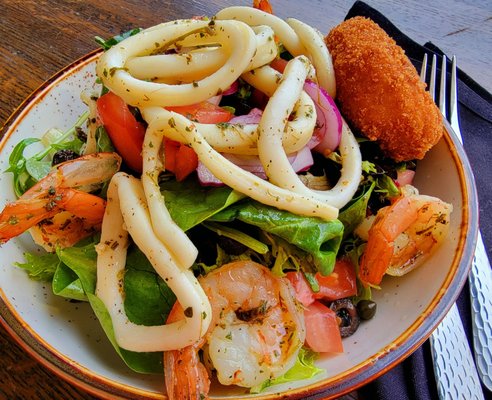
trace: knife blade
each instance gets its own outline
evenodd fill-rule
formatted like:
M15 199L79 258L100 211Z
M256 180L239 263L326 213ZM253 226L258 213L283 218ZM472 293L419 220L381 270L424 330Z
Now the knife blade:
M483 393L473 358L455 302L449 312L441 322L433 333L430 338L431 351L439 398L440 400L473 399L480 400L484 399Z
M482 239L481 234L479 233L476 246L475 255L472 264L472 270L469 276L470 294L472 313L472 327L476 366L480 377L483 383L488 389L492 391L492 294L492 272L489 260Z

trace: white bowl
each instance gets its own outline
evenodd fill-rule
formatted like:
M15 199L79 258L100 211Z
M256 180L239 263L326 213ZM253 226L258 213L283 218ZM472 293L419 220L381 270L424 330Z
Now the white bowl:
M322 357L317 364L327 371L310 380L274 387L259 395L247 395L225 388L211 390L214 398L278 398L278 393L292 398L321 397L325 398L336 397L355 389L382 374L401 361L426 340L455 300L464 284L472 259L478 223L478 210L475 186L469 163L459 142L446 133L443 138L418 165L416 185L423 194L433 195L453 204L450 233L446 241L426 264L402 278L385 277L380 292L374 291L374 298L378 305L378 312L374 319L362 324L354 335L344 340L345 353L339 355ZM88 304L70 302L53 295L49 286L30 280L24 271L12 265L16 261L23 262L23 252L36 249L29 236L25 234L3 245L0 250L0 314L7 329L29 353L42 363L72 383L102 397L115 396L127 398L163 398L163 377L137 374L128 369L113 350ZM98 53L94 52L76 62L59 73L30 96L11 118L6 126L0 146L0 170L5 171L12 148L22 139L42 134L51 127L66 128L71 126L85 108L79 97L81 90L92 85L95 79L94 68ZM11 174L0 174L0 204L14 200Z

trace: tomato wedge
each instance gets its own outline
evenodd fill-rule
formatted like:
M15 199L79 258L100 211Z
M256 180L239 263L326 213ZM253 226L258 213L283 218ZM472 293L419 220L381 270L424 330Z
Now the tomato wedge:
M97 109L98 115L111 140L117 151L122 157L126 164L133 170L138 172L142 172L142 157L141 153L145 132L145 125L137 120L131 112L124 100L112 92L108 92L97 99Z
M322 353L343 353L343 348L342 340L337 320L336 313L328 307L318 301L314 301L304 312L306 331L306 344L314 351Z
M343 298L354 296L357 294L356 274L355 269L351 262L345 259L341 259L336 262L333 272L330 275L324 276L319 273L316 274L316 278L319 284L320 288L319 292L313 294L316 299L323 299L332 301Z
M193 121L206 124L213 124L227 122L235 116L232 113L226 109L206 101L186 106L180 106L166 107L169 111L173 111L182 115Z
M174 173L177 181L182 181L198 167L198 157L192 148L173 140L165 139L165 149L164 153L165 159L165 169ZM180 114L191 120L206 124L214 124L227 122L234 116L230 111L205 101L192 105L168 107L166 109Z
M319 285L319 291L314 293L306 280L302 272L291 271L287 272L286 277L291 283L295 291L297 300L301 302L304 306L308 306L317 299L332 301L343 298L354 296L357 294L356 273L354 268L350 261L343 259L339 259L336 263L333 271L330 275L324 276L317 272L315 277Z

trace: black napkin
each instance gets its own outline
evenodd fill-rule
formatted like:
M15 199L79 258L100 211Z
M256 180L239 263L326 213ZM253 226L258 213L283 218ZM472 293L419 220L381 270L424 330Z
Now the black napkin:
M458 88L459 114L465 150L469 158L474 174L477 186L480 208L480 222L482 234L489 257L491 260L492 248L492 214L486 212L492 205L492 172L490 168L490 163L492 151L492 95L473 80L460 69L458 73L459 83ZM404 361L382 376L360 389L359 394L362 399L380 400L429 400L438 398L433 369L429 342L425 343ZM370 18L385 30L405 51L419 71L424 53L442 55L442 51L430 42L423 45L418 44L403 33L381 13L363 2L357 1L348 12L346 19L356 16L362 16ZM470 343L472 339L469 294L467 283L457 301L458 308ZM484 394L486 399L492 399L492 394L484 387Z

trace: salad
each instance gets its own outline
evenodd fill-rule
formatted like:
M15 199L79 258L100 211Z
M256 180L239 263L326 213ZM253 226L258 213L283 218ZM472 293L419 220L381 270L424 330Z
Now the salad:
M351 128L338 109L336 78L331 56L319 31L296 19L283 20L273 15L264 0L254 7L228 7L213 16L167 22L145 30L135 30L106 41L98 38L105 50L97 64L98 85L81 93L88 110L66 133L53 128L42 137L43 151L27 158L24 150L40 139L25 139L16 146L9 161L18 200L5 206L0 216L0 243L27 231L47 252L41 256L25 253L25 263L17 263L34 279L50 281L55 294L71 299L89 302L116 352L131 369L144 373L163 373L169 398L207 398L213 376L223 385L241 386L255 393L275 384L309 378L320 372L314 363L318 354L343 353L343 340L377 312L370 291L379 288L384 274L403 275L422 263L445 236L452 206L438 199L420 194L410 184L416 166L413 161L395 162L384 155L376 144Z

